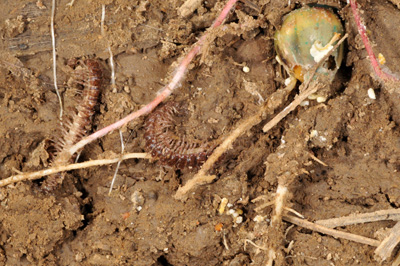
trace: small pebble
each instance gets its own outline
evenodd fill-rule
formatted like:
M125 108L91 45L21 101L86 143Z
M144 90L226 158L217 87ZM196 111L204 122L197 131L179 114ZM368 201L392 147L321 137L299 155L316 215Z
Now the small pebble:
M243 68L243 72L248 73L249 73L250 69L248 66L244 66Z
M376 99L376 95L374 89L370 88L369 88L367 92L368 92L368 94L369 98L375 100Z
M239 224L243 222L243 217L242 216L238 216L237 218L236 216L236 223Z
M384 56L382 55L384 54L379 53L378 56L378 60L381 65L384 65L386 62L386 60Z
M130 89L129 86L124 86L124 90L126 93L130 93Z
M304 100L306 101L302 101L300 104L300 106L309 106L309 104L310 104L308 100Z
M318 131L316 130L312 130L310 133L310 138L312 138L318 136Z

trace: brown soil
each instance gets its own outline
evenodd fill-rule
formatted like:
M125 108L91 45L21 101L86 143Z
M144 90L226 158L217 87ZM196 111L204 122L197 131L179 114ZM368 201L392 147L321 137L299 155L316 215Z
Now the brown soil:
M0 189L0 265L250 265L265 265L267 253L243 241L249 239L256 243L273 242L282 250L293 240L293 246L278 263L285 265L377 265L372 247L321 234L297 227L291 228L283 238L263 234L269 222L254 222L256 204L250 201L263 194L272 200L284 162L293 163L295 170L303 169L289 187L291 207L312 221L400 206L400 104L400 95L388 93L381 83L376 80L346 1L333 1L349 35L346 45L346 58L333 84L330 98L322 105L312 101L308 107L300 107L265 135L261 128L273 115L239 139L213 170L218 177L216 182L196 190L185 203L172 199L177 188L191 178L195 171L162 168L156 161L132 160L122 162L113 194L108 193L115 166L94 167L68 173L62 186L55 193L45 194L38 190L39 181L23 182ZM57 5L55 20L56 28L58 80L67 115L72 113L79 98L70 84L67 61L72 58L98 57L104 68L104 84L100 103L93 120L94 131L114 122L152 100L173 73L176 61L211 24L225 1L206 0L186 18L180 17L177 11L184 1L110 0L88 1L76 0L72 7L65 6L70 0L60 0ZM189 110L180 130L193 138L204 140L225 137L241 120L254 114L260 106L260 95L264 99L282 86L281 68L274 59L273 34L280 25L282 16L306 1L267 1L253 0L260 10L255 10L247 4L239 3L227 21L227 34L220 34L191 65L185 79L169 100L186 102ZM49 167L48 142L59 137L58 102L53 86L51 42L49 27L51 0L3 0L0 6L1 28L0 75L0 177L5 178L15 173L14 169L25 172ZM359 0L375 53L382 53L391 72L400 74L399 2ZM80 157L82 161L118 154L121 148L118 132L114 132L85 147ZM127 152L144 152L142 118L123 129ZM384 221L346 227L341 230L373 238L376 231L392 227L395 222ZM242 209L243 223L235 223L231 215L217 213L221 198L228 198L232 209ZM108 43L115 57L117 89L108 85L110 76ZM100 36L101 5L106 4L106 37ZM305 155L311 152L329 166L323 166ZM366 93L372 87L378 96L376 100L370 99ZM258 24L241 30L235 24L250 25L253 19ZM272 210L268 207L262 214L270 217ZM248 74L241 70L245 64L251 69ZM310 137L314 129L319 136ZM222 223L222 230L215 230Z

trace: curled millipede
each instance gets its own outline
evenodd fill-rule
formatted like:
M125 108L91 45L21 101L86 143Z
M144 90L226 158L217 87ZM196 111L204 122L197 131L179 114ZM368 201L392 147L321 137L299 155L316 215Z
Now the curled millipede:
M185 136L181 137L176 136L172 130L174 127L175 121L174 117L184 109L182 105L176 102L168 102L151 113L146 120L145 125L145 132L144 136L146 143L146 149L153 157L158 158L162 165L166 165L180 169L198 167L199 167L206 161L207 157L211 154L215 147L214 143L207 142L203 143L194 141L187 140Z
M91 117L94 113L94 109L97 104L102 82L102 71L99 62L94 59L87 59L82 63L85 70L84 76L85 76L83 83L84 87L82 94L82 99L79 104L76 112L73 116L70 123L66 123L67 127L61 139L55 144L57 152L53 161L52 162L52 166L61 166L70 163L73 159L69 153L68 150L82 138L86 135L86 127L90 126L91 122ZM53 191L61 184L64 178L64 173L52 175L44 180L40 188L45 191Z

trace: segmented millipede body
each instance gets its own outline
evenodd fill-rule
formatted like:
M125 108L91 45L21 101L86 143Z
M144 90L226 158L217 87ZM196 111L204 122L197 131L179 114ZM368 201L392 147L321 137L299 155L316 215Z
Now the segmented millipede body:
M55 145L57 150L56 157L52 162L52 166L61 166L70 163L72 159L68 151L70 148L86 135L86 127L91 125L91 117L94 113L95 106L97 105L102 82L102 70L97 60L93 59L85 59L83 66L85 70L84 75L84 88L82 92L82 99L78 105L76 113L74 114L70 123L66 123L67 127L61 139ZM58 185L62 183L64 176L63 172L50 176L44 180L40 188L45 191L52 191L56 189Z
M158 108L149 115L145 123L145 133L146 149L153 157L158 158L161 164L181 169L188 167L199 167L206 161L207 157L211 154L215 147L214 143L206 142L203 143L194 141L187 140L185 136L181 137L177 136L173 131L175 123L175 119L174 117L184 109L180 103L170 101Z

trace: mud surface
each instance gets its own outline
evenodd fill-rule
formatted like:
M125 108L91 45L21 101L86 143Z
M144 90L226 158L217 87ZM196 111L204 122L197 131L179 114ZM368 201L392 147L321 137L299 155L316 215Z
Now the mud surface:
M68 172L60 189L47 195L38 189L41 180L20 182L0 189L0 265L251 265L266 265L268 253L248 243L246 238L261 246L274 242L281 257L276 260L282 265L377 265L373 247L325 235L284 222L282 235L267 234L272 208L268 207L257 213L254 209L261 204L250 201L263 195L272 200L277 187L277 178L292 165L296 178L290 183L288 205L311 221L400 207L400 138L400 95L388 93L385 87L374 76L350 9L344 1L332 1L349 35L345 50L345 59L325 103L310 102L309 106L300 107L267 133L263 133L262 127L274 114L268 114L263 122L238 139L212 171L219 177L215 182L197 189L186 202L176 201L173 196L179 186L186 183L196 171L160 167L157 161L131 160L122 162L112 194L107 195L116 165L89 168ZM104 69L104 84L92 124L94 131L114 122L151 101L169 80L179 59L212 23L226 1L206 0L185 18L178 11L184 1L105 0L93 1L76 0L72 6L66 6L70 1L57 1L55 20L57 55L57 82L64 101L66 117L74 113L80 96L75 87L68 65L70 59L98 58ZM191 64L184 81L169 99L187 104L187 111L180 122L179 131L192 139L210 141L224 138L241 120L253 115L269 95L284 86L283 70L274 59L273 34L280 25L282 16L307 1L265 1L252 1L256 6L239 3L226 21L226 34L221 32ZM16 1L2 0L0 6L1 25L0 76L0 175L3 179L19 171L28 172L48 167L52 156L47 143L60 139L59 107L53 84L50 26L51 0ZM360 1L363 15L376 54L382 53L386 59L385 68L400 75L399 1ZM116 131L86 146L80 156L80 161L109 157L121 153L120 134ZM126 152L145 152L143 117L122 128ZM338 228L344 231L377 239L376 233L392 227L393 220ZM109 45L114 55L116 70L116 88L110 86ZM222 198L227 198L230 204L222 215L217 212ZM106 6L105 33L101 34L102 3ZM230 208L244 220L239 224L227 212ZM368 88L375 89L376 99L368 98ZM255 215L264 215L264 221L254 222ZM325 166L312 159L311 154L324 162ZM281 109L293 99L293 93ZM250 71L245 73L242 66L248 66ZM382 264L390 265L392 258Z

